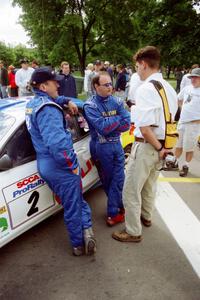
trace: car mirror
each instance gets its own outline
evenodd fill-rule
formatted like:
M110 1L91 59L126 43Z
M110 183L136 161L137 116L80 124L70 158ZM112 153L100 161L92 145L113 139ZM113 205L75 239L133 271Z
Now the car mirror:
M13 164L11 158L6 154L4 154L0 159L0 171L4 171L9 169L12 168Z

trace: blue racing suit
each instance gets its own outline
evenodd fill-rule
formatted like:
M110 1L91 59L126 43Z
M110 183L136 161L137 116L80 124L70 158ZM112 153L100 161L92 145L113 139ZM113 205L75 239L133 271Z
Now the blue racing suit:
M119 209L123 209L122 196L122 192L124 181L124 152L120 140L120 133L128 130L130 125L130 114L124 107L123 102L118 98L111 96L105 98L98 95L93 95L84 105L84 110L85 116L88 122L91 134L91 155L99 160L101 168L101 178L103 186L108 198L107 211L107 216L112 217L119 213Z
M64 220L69 232L70 239L73 247L83 246L83 230L91 227L91 212L89 207L83 198L82 193L81 176L73 173L74 169L79 168L77 157L74 151L71 134L67 129L67 125L62 108L63 105L68 103L68 100L63 96L57 97L57 99L53 99L45 93L37 89L34 89L35 97L28 102L26 108L26 122L37 156L37 164L38 170L41 176L47 183L52 190L61 200L64 210Z

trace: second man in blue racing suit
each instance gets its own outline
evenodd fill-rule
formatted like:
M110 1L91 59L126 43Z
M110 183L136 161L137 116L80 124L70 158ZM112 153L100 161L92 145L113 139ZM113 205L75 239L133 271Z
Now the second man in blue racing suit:
M88 122L91 134L91 141L90 145L92 158L100 163L100 168L101 180L106 194L108 198L107 209L107 225L111 226L124 221L124 210L122 200L122 192L124 181L124 152L120 140L120 136L121 132L128 131L130 124L130 116L128 111L124 107L122 100L112 96L112 82L108 72L102 72L95 76L92 83L97 94L93 96L85 103L84 108L85 116Z

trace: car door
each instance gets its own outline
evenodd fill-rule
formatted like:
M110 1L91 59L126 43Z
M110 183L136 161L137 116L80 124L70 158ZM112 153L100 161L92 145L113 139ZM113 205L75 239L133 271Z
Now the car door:
M99 182L99 178L97 170L91 158L90 150L89 147L90 139L89 128L87 123L83 115L82 109L80 107L78 115L71 116L67 110L65 112L65 117L68 123L68 128L71 132L74 145L74 148L77 154L79 163L81 168L81 174L83 186L83 190L85 191L92 187L93 186L98 182Z
M24 123L12 135L2 149L0 156L0 199L0 217L0 244L1 246L36 224L59 209L60 207L56 201L52 192L44 181L40 176L37 170L35 156L35 152L28 132Z

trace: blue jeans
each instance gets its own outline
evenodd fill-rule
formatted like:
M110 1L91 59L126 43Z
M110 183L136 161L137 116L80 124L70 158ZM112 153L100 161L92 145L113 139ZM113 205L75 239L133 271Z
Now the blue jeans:
M7 90L7 86L1 86L3 85L0 86L1 90L1 94L2 98L7 98L8 96Z
M70 240L73 247L83 246L84 242L83 233L84 229L92 227L91 215L91 211L89 206L83 197L82 192L82 185L80 176L72 173L71 171L62 169L58 167L53 159L49 158L43 159L37 159L38 166L38 170L41 176L47 183L52 190L60 199L62 203L64 210L64 221L69 233Z

